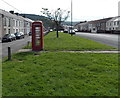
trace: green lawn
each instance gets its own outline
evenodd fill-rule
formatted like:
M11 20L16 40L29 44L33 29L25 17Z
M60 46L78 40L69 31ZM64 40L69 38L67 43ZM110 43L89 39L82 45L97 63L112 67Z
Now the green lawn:
M73 53L53 52L45 52L39 53L28 52L24 53L18 53L13 55L12 61L4 61L3 64L3 96L117 96L118 92L118 54L99 54L79 53Z
M56 38L56 34L53 32L48 34L45 38L44 43L45 43L45 47L44 49L50 51L48 52L31 52L17 53L12 56L12 61L10 61L4 60L2 64L3 64L2 68L3 74L3 96L117 96L118 94L118 54L114 54L82 53L65 53L57 51L58 50L62 51L63 50L74 50L78 51L83 50L116 50L118 49L112 47L79 37L75 36L72 36L68 34L60 33L60 38ZM25 48L31 48L31 46L27 47Z
M71 36L70 34L60 33L59 34L60 37L58 38L56 38L56 33L54 32L49 33L46 37L45 35L44 42L44 50L54 51L61 50L59 51L67 50L78 51L83 50L81 51L86 50L117 50L117 49L110 46L105 45L100 43L98 43L94 41L86 39L81 37L75 36ZM31 46L27 47L24 48L31 48Z

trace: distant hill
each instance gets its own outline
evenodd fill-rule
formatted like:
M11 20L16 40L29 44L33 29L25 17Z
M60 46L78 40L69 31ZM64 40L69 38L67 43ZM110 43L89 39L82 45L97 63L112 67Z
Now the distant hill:
M42 21L44 26L47 28L47 27L51 27L51 29L54 25L51 21L47 19L47 17L33 14L21 14L19 15L30 19L34 21Z
M67 21L61 24L65 25L71 25L71 22L69 21ZM77 24L78 23L80 22L72 22L72 24L73 26Z
M49 27L54 28L55 24L47 18L47 17L33 14L21 14L19 15L30 19L34 21L42 21L45 27L48 28ZM71 25L71 22L67 21L68 22L61 23L64 25ZM74 25L80 22L73 22L73 26Z
M45 19L46 17L38 15L32 14L20 14L21 16L32 19L32 20L37 21L41 19Z

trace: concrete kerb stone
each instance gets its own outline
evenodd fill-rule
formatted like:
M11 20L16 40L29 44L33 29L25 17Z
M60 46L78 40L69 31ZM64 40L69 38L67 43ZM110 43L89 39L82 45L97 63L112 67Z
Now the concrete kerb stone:
M77 53L120 53L120 51L62 51L60 52L64 52Z
M33 50L31 49L22 49L18 50L18 52L31 52Z

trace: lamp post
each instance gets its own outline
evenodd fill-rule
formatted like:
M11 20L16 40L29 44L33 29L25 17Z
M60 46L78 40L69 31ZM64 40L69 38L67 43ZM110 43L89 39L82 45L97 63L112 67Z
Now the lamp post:
M71 27L72 25L72 13L73 15L72 10L73 9L72 6L73 8L72 0L71 1Z
M73 15L73 1L71 0L71 27L70 30L71 28L70 32L72 37L72 31L73 21L72 23L73 19L72 21Z

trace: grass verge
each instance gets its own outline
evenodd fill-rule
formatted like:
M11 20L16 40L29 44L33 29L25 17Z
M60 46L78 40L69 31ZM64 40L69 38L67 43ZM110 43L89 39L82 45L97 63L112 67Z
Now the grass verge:
M117 49L110 46L95 42L96 41L89 40L81 37L75 36L71 36L70 34L60 33L59 34L60 37L58 38L56 38L56 33L54 32L49 33L46 37L45 35L44 42L44 49L50 51L60 51L58 50L62 51L66 51L64 50L70 51L68 50L73 51L82 51L86 50L84 51L91 50L89 51L94 50L117 50ZM31 44L30 46L24 47L27 48L31 48Z
M34 53L32 52L27 52L23 53L18 53L13 55L12 61L7 61L3 62L3 96L117 96L118 94L118 54L104 54L76 53L72 53L52 52Z

